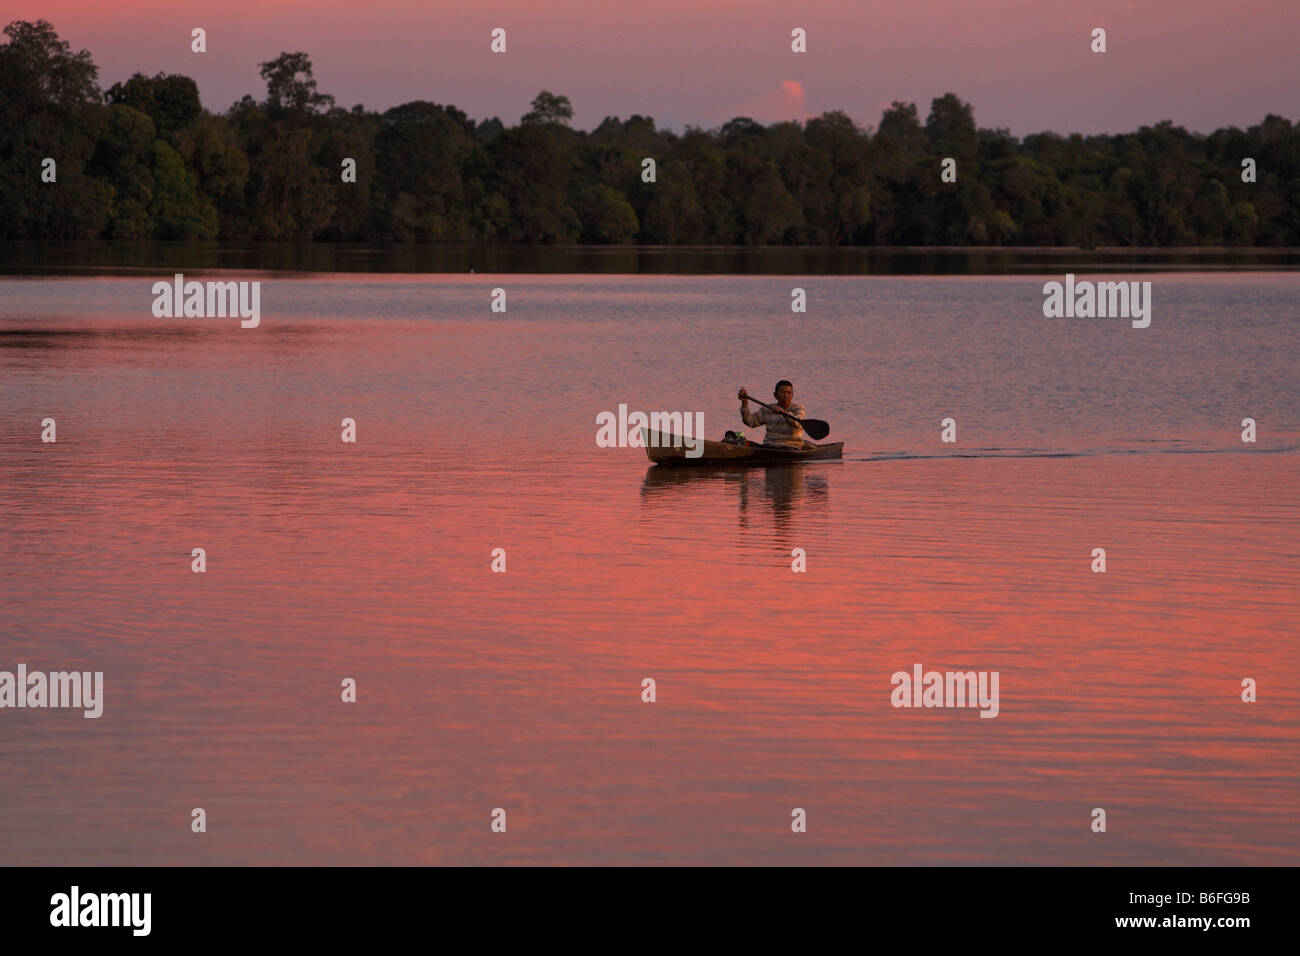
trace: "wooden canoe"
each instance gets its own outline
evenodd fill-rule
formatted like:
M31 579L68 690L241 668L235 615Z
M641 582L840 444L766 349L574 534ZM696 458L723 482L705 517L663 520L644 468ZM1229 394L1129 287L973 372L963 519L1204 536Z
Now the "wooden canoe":
M649 460L656 464L668 466L713 465L723 464L764 465L816 460L838 459L842 457L843 443L827 444L799 449L754 444L742 445L705 440L703 452L697 457L687 457L688 449L683 446L683 440L678 436L642 428L641 434Z

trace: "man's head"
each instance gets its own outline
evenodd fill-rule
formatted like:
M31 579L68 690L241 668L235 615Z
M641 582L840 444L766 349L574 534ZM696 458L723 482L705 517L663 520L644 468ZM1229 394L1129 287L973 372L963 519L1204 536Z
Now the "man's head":
M779 406L783 408L788 408L793 399L794 391L792 383L787 380L780 380L776 385L773 393Z

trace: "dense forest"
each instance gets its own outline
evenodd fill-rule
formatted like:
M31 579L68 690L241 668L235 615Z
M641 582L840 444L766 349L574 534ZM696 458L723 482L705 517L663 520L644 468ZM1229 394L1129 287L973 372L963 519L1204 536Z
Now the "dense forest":
M912 103L894 102L874 131L861 129L843 112L765 126L741 116L714 130L660 131L650 117L607 118L590 133L572 129L569 99L542 90L516 127L494 118L475 121L453 106L415 100L380 113L337 107L333 97L319 92L306 53L285 53L259 66L267 94L261 102L247 95L220 115L202 108L196 83L185 75L136 75L101 92L90 52L74 53L45 20L9 23L0 50L0 236L11 238L285 240L684 244L1169 246L1174 245L1300 245L1300 125L1270 114L1257 126L1196 135L1167 121L1127 134L1085 136L1043 132L1019 139L1002 130L976 128L972 107L951 93L933 100L924 123ZM941 160L956 160L956 182L941 182ZM1257 163L1257 182L1243 182L1243 159ZM356 182L343 182L343 159L356 162ZM42 181L45 158L55 159L56 182ZM655 182L642 181L644 158L655 159Z

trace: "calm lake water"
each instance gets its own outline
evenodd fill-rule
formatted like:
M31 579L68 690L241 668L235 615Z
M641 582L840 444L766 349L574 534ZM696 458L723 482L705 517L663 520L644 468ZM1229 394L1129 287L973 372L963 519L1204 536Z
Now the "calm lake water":
M243 330L236 319L155 319L150 285L166 273L122 278L0 280L0 669L104 671L104 716L90 721L74 710L0 710L2 864L751 864L1300 864L1300 373L1300 273L1153 275L1151 327L1119 319L1044 319L1041 276L934 278L506 275L226 276L262 280L260 328ZM661 474L639 449L596 446L596 414L618 409L702 411L710 437L737 426L737 387L764 398L779 377L847 449L842 463ZM999 671L1001 713L891 707L892 673L924 669ZM808 314L790 314L792 286L807 289ZM489 312L490 289L507 289L508 313ZM208 832L191 833L192 808L206 809ZM956 419L957 443L940 442L940 421ZM190 572L194 547L207 549L207 573ZM1094 807L1107 809L1107 833L1090 832ZM507 573L490 572L492 549L506 549ZM807 833L790 832L794 807L807 810ZM43 418L57 420L57 443L41 443ZM1257 421L1258 443L1240 441L1244 417ZM1241 702L1245 677L1258 681L1258 703ZM339 700L345 677L357 680L357 703ZM792 549L806 550L807 573L791 573ZM1106 549L1107 573L1091 572L1093 548ZM496 807L507 810L507 833L489 830ZM644 677L657 681L657 702L640 701ZM351 417L359 440L342 443L340 420Z

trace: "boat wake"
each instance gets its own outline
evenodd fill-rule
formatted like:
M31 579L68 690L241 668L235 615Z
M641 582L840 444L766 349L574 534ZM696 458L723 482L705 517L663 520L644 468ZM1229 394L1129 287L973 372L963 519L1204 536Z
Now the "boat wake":
M1127 455L1180 454L1243 454L1288 453L1300 450L1300 444L1270 447L1216 448L1212 447L1102 448L1077 451L1059 451L1033 449L988 448L942 454L920 454L909 452L880 452L864 457L846 457L844 461L869 462L950 459L981 459L996 458L1019 459L1046 458L1085 458Z

